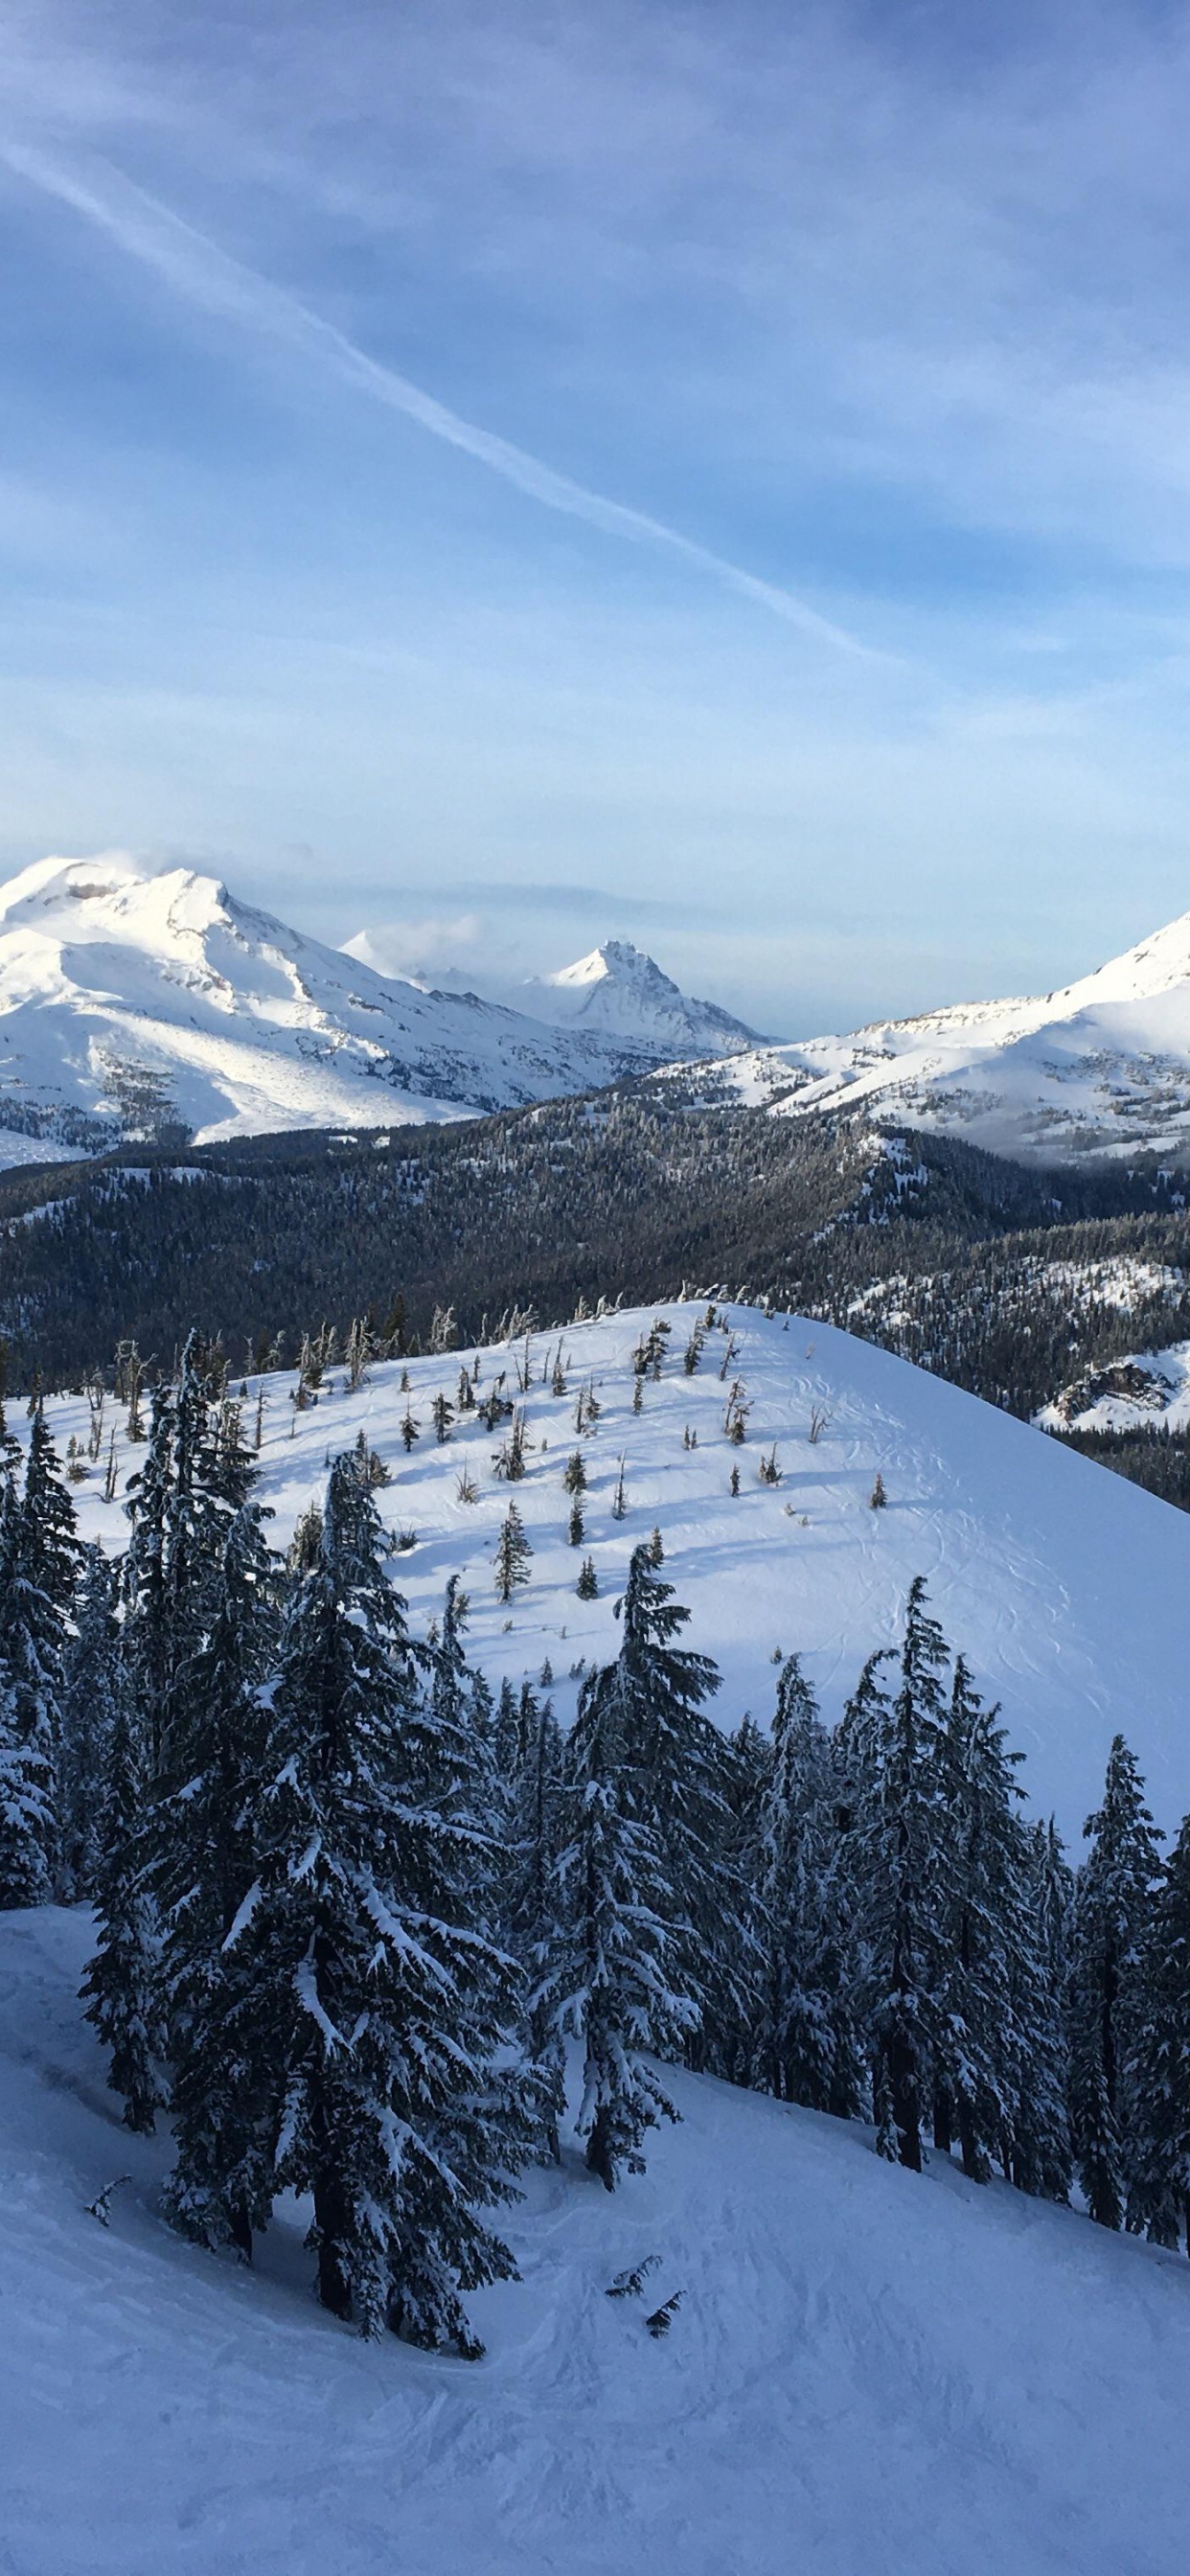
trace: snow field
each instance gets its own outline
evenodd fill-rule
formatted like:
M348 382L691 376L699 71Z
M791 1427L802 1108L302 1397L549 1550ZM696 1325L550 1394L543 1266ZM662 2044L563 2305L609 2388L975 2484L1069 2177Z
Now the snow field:
M325 1482L325 1461L364 1433L393 1476L377 1497L385 1524L416 1539L392 1564L415 1630L424 1631L454 1571L470 1597L469 1651L493 1684L536 1677L548 1657L559 1716L569 1721L579 1686L570 1666L616 1652L614 1606L633 1546L661 1528L667 1576L692 1613L685 1642L716 1659L725 1678L713 1711L724 1726L771 1715L777 1653L801 1652L829 1722L837 1719L868 1652L894 1641L910 1580L921 1572L952 1646L964 1649L984 1695L999 1699L1032 1809L1055 1815L1072 1844L1099 1797L1111 1735L1122 1730L1139 1756L1159 1823L1171 1831L1190 1803L1190 1520L1172 1508L931 1375L832 1327L733 1306L722 1311L738 1350L723 1380L724 1334L708 1334L698 1374L685 1376L681 1356L703 1307L689 1303L629 1312L530 1338L528 1392L515 1388L526 1346L428 1356L407 1363L376 1365L353 1393L338 1365L314 1409L295 1414L293 1374L266 1377L261 1483L279 1545ZM430 1405L440 1390L454 1403L460 1367L479 1360L481 1398L501 1372L526 1417L527 1475L512 1487L496 1478L491 1462L504 1437L466 1414L436 1445ZM115 1550L125 1542L124 1491L145 1452L126 1443L123 1410L107 1399L101 1458L74 1492L82 1533ZM491 1560L510 1496L532 1545L531 1581L505 1609L496 1599ZM663 1374L634 1414L632 1353L658 1312L671 1326ZM568 1546L565 1462L577 1445L588 1470L583 1546ZM85 1445L90 1419L86 1398L62 1396L46 1408L61 1450L72 1434ZM737 1376L750 1403L745 1444L733 1448L723 1432L724 1403ZM602 1406L595 1435L577 1439L574 1406L587 1383ZM601 1597L585 1604L574 1594L580 1560L594 1557ZM103 1503L104 1456L116 1423L118 1497ZM781 1484L765 1486L758 1465L775 1440ZM548 1378L560 1343L569 1392L553 1397ZM421 1431L408 1456L399 1429L408 1405ZM622 1457L628 1510L621 1522L611 1512ZM251 1437L260 1380L251 1378L243 1413ZM877 1469L889 1496L883 1512L868 1506ZM479 1488L473 1505L457 1496L464 1470Z
M283 2210L252 2273L182 2244L155 2213L169 2142L126 2133L74 1996L91 1936L88 1914L47 1911L0 1916L0 2417L0 2562L7 2576L762 2576L1176 2576L1185 2565L1184 2442L1190 2391L1190 2266L995 2183L981 2190L938 2156L920 2178L881 2163L868 2131L675 2071L682 2125L653 2138L647 2175L609 2198L567 2143L562 2170L528 2174L526 2200L506 2221L524 2276L471 2301L489 2356L478 2366L358 2339L312 2302L300 2206ZM643 2302L606 2299L617 2271L656 2254ZM644 2308L679 2288L685 2295L666 2342L651 2342ZM86 2205L120 2174L106 2233Z

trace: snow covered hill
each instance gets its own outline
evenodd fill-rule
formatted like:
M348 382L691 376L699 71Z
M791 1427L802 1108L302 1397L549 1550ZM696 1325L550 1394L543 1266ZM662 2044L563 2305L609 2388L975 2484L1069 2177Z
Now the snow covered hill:
M846 1036L830 1036L734 1056L717 1083L724 1095L789 1115L861 1105L899 1123L962 1135L973 1144L1026 1161L1061 1162L1089 1153L1124 1156L1143 1149L1183 1156L1190 1145L1190 920L1188 913L1096 972L1044 997L958 1005L902 1021L879 1022Z
M241 903L216 880L182 868L153 876L120 854L93 861L45 860L0 888L0 1162L77 1158L130 1134L167 1135L173 1124L205 1140L297 1128L450 1119L597 1086L657 1062L657 1049L610 1036L594 1023L563 1031L468 996L435 993L390 980Z
M1190 1430L1190 1343L1178 1342L1155 1352L1134 1352L1088 1372L1065 1387L1036 1415L1039 1424L1056 1432L1126 1432L1166 1430L1183 1435Z
M597 1034L630 1050L628 1069L636 1069L641 1053L652 1063L725 1055L756 1045L757 1033L714 1003L687 997L650 957L628 942L610 939L574 963L554 973L516 981L451 968L413 977L424 988L460 993L479 989L485 998L551 1026ZM404 953L407 937L378 929L359 933L345 944L345 953L365 961L382 974L394 971L394 958Z
M708 1334L697 1373L687 1376L682 1357L702 1307L678 1303L660 1310L671 1329L663 1374L634 1413L632 1355L653 1311L627 1312L530 1339L527 1393L516 1390L526 1346L479 1353L481 1398L502 1372L526 1415L527 1475L512 1489L492 1472L501 1437L465 1414L437 1445L429 1408L439 1390L454 1401L464 1351L410 1361L376 1366L353 1394L339 1365L312 1410L294 1412L292 1375L264 1379L262 1481L280 1544L324 1481L327 1461L364 1431L393 1478L378 1496L386 1524L414 1542L395 1557L395 1577L422 1629L439 1608L448 1574L459 1571L471 1603L470 1648L492 1682L536 1676L548 1659L560 1716L573 1715L580 1662L614 1655L618 1633L613 1613L632 1545L660 1528L668 1575L693 1613L688 1642L717 1658L725 1677L716 1712L732 1728L746 1709L768 1723L779 1655L799 1650L830 1722L837 1719L867 1654L894 1641L910 1580L921 1572L952 1644L966 1652L981 1691L1001 1701L1010 1742L1024 1752L1023 1785L1035 1810L1055 1813L1071 1845L1099 1797L1111 1735L1122 1729L1138 1754L1160 1824L1172 1830L1190 1804L1190 1518L1032 1429L876 1347L830 1327L744 1308L723 1309L731 1331ZM127 1534L119 1496L145 1452L126 1446L122 1412L108 1398L97 1460L75 1491L82 1529L115 1549ZM505 1611L495 1596L491 1558L511 1490L533 1549L530 1582ZM568 1546L563 1467L581 1445L589 1481L582 1548ZM57 1440L87 1444L87 1400L64 1396L48 1407ZM733 1447L723 1433L725 1403L738 1377L749 1409L745 1444ZM602 1408L594 1435L575 1439L576 1398L591 1383ZM574 1591L581 1558L592 1554L601 1597L583 1603ZM116 1427L118 1497L103 1501L104 1456ZM762 1482L759 1463L775 1442L779 1485ZM552 1395L549 1378L560 1346L568 1394ZM251 1380L244 1413L251 1433L261 1381ZM877 1470L889 1497L884 1511L869 1508ZM400 1427L409 1410L420 1434L407 1454ZM627 1513L612 1517L622 1458ZM478 1499L459 1495L469 1473Z
M980 2190L938 2155L920 2177L880 2162L866 2130L680 2072L671 2078L683 2123L651 2141L648 2172L608 2198L568 2142L560 2171L534 2172L506 2225L523 2277L471 2301L489 2356L472 2366L396 2343L365 2345L311 2302L300 2240L309 2212L284 2204L251 2272L181 2243L156 2213L169 2145L124 2131L76 1995L91 1928L85 1911L0 1916L0 2419L3 2423L3 2566L12 2576L497 2576L887 2576L1179 2576L1185 2562L1184 2430L1190 2399L1190 2304L1185 2261L994 2183ZM652 2253L661 2292L685 2294L667 2340L649 2340L640 2304L604 2296L616 2272ZM119 2176L106 2232L87 2208Z

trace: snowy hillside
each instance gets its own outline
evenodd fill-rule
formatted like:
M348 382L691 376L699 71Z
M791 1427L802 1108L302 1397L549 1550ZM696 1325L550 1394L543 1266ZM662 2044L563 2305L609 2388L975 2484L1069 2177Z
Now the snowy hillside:
M730 1054L757 1044L757 1033L714 1003L687 997L649 956L628 942L611 939L581 959L553 973L517 981L456 969L438 969L412 979L428 988L458 993L479 989L485 998L549 1025L597 1034L630 1050L630 1070L642 1052L652 1063ZM383 928L359 933L345 944L345 953L365 961L381 974L395 972L395 957L405 954L406 934L387 934Z
M177 1121L204 1140L297 1128L447 1119L596 1086L657 1059L647 1050L635 1055L591 1027L562 1032L475 999L432 993L386 978L236 900L218 881L183 868L152 876L122 855L90 861L45 860L0 888L0 1162L78 1157L128 1134L154 1133Z
M527 1475L512 1488L495 1477L492 1460L503 1439L467 1413L437 1445L429 1408L437 1391L454 1398L464 1351L409 1361L407 1394L398 1362L375 1366L353 1395L338 1365L312 1410L294 1412L292 1375L264 1379L262 1481L280 1543L324 1481L325 1463L364 1430L393 1479L378 1495L386 1524L416 1541L395 1559L395 1576L420 1626L438 1611L448 1574L459 1571L471 1601L470 1651L494 1684L552 1667L559 1714L573 1715L579 1663L615 1653L614 1608L632 1546L660 1527L669 1577L693 1612L689 1643L716 1658L725 1676L716 1711L732 1727L746 1708L768 1723L778 1654L800 1651L830 1721L837 1719L868 1652L893 1641L911 1578L922 1572L952 1644L966 1652L981 1690L1001 1700L1010 1741L1025 1753L1024 1786L1036 1810L1054 1812L1072 1844L1099 1796L1111 1734L1123 1729L1141 1762L1158 1819L1169 1830L1190 1806L1190 1519L1009 1417L873 1346L824 1325L727 1308L735 1354L720 1330L708 1335L697 1374L686 1376L682 1357L701 1308L681 1303L660 1310L672 1327L663 1374L634 1413L632 1354L653 1312L625 1313L531 1340L529 1392L515 1389L525 1349L479 1353L481 1399L502 1370L527 1419ZM120 1547L127 1529L118 1494L145 1452L127 1449L121 1410L106 1401L100 1457L75 1492L83 1532ZM505 1611L495 1597L491 1557L511 1490L533 1549L530 1583ZM568 1546L563 1468L580 1445L589 1481L582 1548ZM48 1406L56 1440L88 1440L87 1400L63 1396ZM745 1444L733 1447L722 1430L725 1402L737 1377L749 1407ZM575 1401L590 1383L602 1408L594 1434L576 1439ZM592 1554L601 1597L584 1603L574 1593L580 1558ZM103 1501L104 1457L116 1427L118 1498ZM560 1343L568 1393L555 1397L548 1381ZM762 1483L759 1463L775 1441L779 1485ZM244 1419L251 1435L260 1380L250 1380ZM882 1512L868 1502L877 1470L889 1497ZM400 1427L409 1411L420 1435L407 1454ZM621 1457L627 1514L612 1517ZM470 1473L478 1499L459 1499L459 1481Z
M1164 1429L1181 1435L1190 1430L1190 1344L1181 1342L1159 1351L1129 1354L1073 1380L1036 1417L1043 1426L1054 1431L1127 1432Z
M359 2339L310 2302L299 2204L282 2210L250 2272L180 2242L156 2213L169 2144L124 2131L75 1995L90 1934L82 1911L0 1916L0 2408L4 2429L4 2566L22 2576L464 2576L784 2576L802 2566L827 2576L1177 2576L1185 2561L1184 2432L1190 2396L1190 2319L1184 2258L1093 2228L1086 2219L993 2183L981 2190L939 2157L918 2177L877 2160L869 2131L677 2071L671 2081L684 2118L650 2145L649 2170L610 2199L567 2144L561 2171L533 2172L507 2226L523 2278L472 2300L489 2356L477 2366ZM617 2271L656 2254L658 2281L685 2296L667 2341L649 2341L639 2304L603 2295ZM86 2207L118 2175L106 2233Z
M1043 997L958 1005L906 1020L876 1023L856 1032L736 1056L722 1077L730 1096L789 1115L858 1104L912 1125L954 1133L990 1150L1025 1160L1060 1162L1085 1153L1183 1152L1190 1143L1190 918L1188 913L1095 973Z

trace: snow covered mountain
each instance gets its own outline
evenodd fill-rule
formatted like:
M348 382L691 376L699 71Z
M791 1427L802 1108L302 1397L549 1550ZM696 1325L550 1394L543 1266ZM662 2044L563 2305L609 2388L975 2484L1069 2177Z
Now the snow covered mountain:
M118 854L89 861L42 860L0 889L0 1163L76 1157L127 1136L194 1132L200 1140L297 1128L453 1119L604 1084L657 1062L657 1048L610 1032L597 1018L562 1029L466 995L431 992L389 979L240 902L216 879L182 868L154 875Z
M654 1310L621 1313L532 1340L523 1406L530 1451L516 1497L533 1552L531 1581L509 1617L493 1590L492 1552L510 1490L492 1472L499 1440L468 1414L441 1445L428 1435L434 1394L455 1395L463 1352L408 1360L411 1398L401 1389L402 1363L376 1365L353 1394L341 1369L313 1409L294 1413L292 1375L265 1377L261 1489L279 1545L325 1482L325 1461L364 1431L393 1476L380 1498L386 1523L416 1539L397 1559L397 1580L418 1626L439 1612L447 1574L458 1571L471 1602L470 1647L492 1684L535 1676L548 1656L559 1715L568 1723L578 1699L577 1661L614 1657L619 1637L614 1611L632 1545L661 1529L667 1575L693 1613L689 1643L715 1657L725 1678L714 1710L730 1729L746 1710L767 1724L775 1685L774 1655L796 1650L834 1724L869 1652L895 1640L912 1577L927 1572L932 1606L1025 1756L1021 1783L1035 1811L1055 1814L1073 1846L1098 1799L1113 1732L1125 1731L1146 1773L1153 1811L1168 1830L1190 1806L1190 1733L1184 1676L1190 1663L1190 1518L990 1406L873 1345L828 1326L739 1306L724 1309L750 1409L746 1444L731 1447L723 1431L726 1334L712 1333L694 1375L681 1365L698 1306L663 1306L672 1358L634 1413L632 1354ZM579 1386L591 1379L602 1407L597 1435L586 1442L585 1548L595 1559L600 1598L579 1601L562 1479ZM73 1489L83 1534L116 1549L125 1545L124 1478L143 1464L143 1449L126 1449L119 1410L109 1403L102 1448L116 1429L117 1492L105 1503L103 1462ZM92 1421L85 1396L47 1399L55 1440L86 1445ZM523 1346L483 1351L481 1392L504 1370L525 1375ZM423 1434L408 1456L399 1429L408 1405ZM570 1394L554 1397L549 1376L560 1344ZM779 1485L763 1482L759 1461L775 1441ZM611 1513L622 1458L627 1508L623 1521ZM869 1508L877 1470L889 1497L884 1511ZM471 1504L457 1493L464 1467L479 1491ZM741 1468L741 1493L729 1491L732 1464ZM249 1415L262 1381L249 1378Z
M610 2196L586 2175L568 2134L560 2166L525 2174L525 2201L499 2216L522 2277L468 2299L488 2357L472 2366L399 2343L365 2344L310 2301L302 2243L310 2208L283 2202L249 2269L183 2243L158 2214L170 2141L125 2130L76 1994L94 1935L86 1908L0 1915L0 2416L5 2430L4 2560L12 2576L552 2576L910 2576L1180 2576L1185 2563L1185 2428L1190 2392L1185 2257L1097 2228L1073 2211L965 2179L948 2157L915 2176L877 2158L871 2131L676 2069L666 2078L683 2118L650 2139L647 2172ZM667 2340L651 2341L638 2302L604 2295L617 2273L650 2255L663 2290L685 2293ZM90 2207L116 2181L105 2228Z
M656 1063L730 1054L757 1044L757 1033L714 1003L687 997L649 956L628 942L611 939L571 965L550 974L513 982L480 973L477 986L486 998L551 1026L600 1036ZM362 932L346 944L345 952L387 972L393 953L384 929ZM476 989L476 979L455 968L413 978L426 988L461 993Z
M754 1044L757 1034L716 1004L687 997L651 958L626 941L609 940L575 963L555 973L526 981L520 988L522 1008L537 1018L568 1028L579 1027L647 1045L668 1056L717 1056Z
M1092 974L1044 997L962 1004L905 1020L879 1022L845 1036L828 1036L733 1057L719 1083L729 1097L791 1115L864 1105L876 1116L962 1136L973 1143L1020 1160L1060 1163L1089 1153L1123 1156L1146 1150L1183 1156L1190 1147L1190 917L1188 913Z

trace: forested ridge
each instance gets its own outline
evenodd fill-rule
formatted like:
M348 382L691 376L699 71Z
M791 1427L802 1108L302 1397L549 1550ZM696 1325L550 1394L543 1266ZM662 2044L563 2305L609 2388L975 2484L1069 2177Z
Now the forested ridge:
M156 1371L172 1367L192 1319L245 1367L286 1364L328 1321L344 1334L353 1316L391 1323L400 1348L425 1346L435 1308L452 1307L471 1340L515 1306L561 1322L579 1300L653 1301L692 1287L744 1292L839 1323L1026 1418L1089 1368L1190 1336L1190 1225L1180 1177L1153 1164L1028 1171L949 1139L874 1132L861 1117L790 1121L711 1104L670 1078L446 1128L386 1129L373 1136L275 1138L175 1155L139 1148L91 1165L22 1170L0 1177L0 1327L13 1386L79 1384L131 1340ZM1185 1442L1126 1436L1097 1440L1091 1452L1180 1502L1186 1485Z

